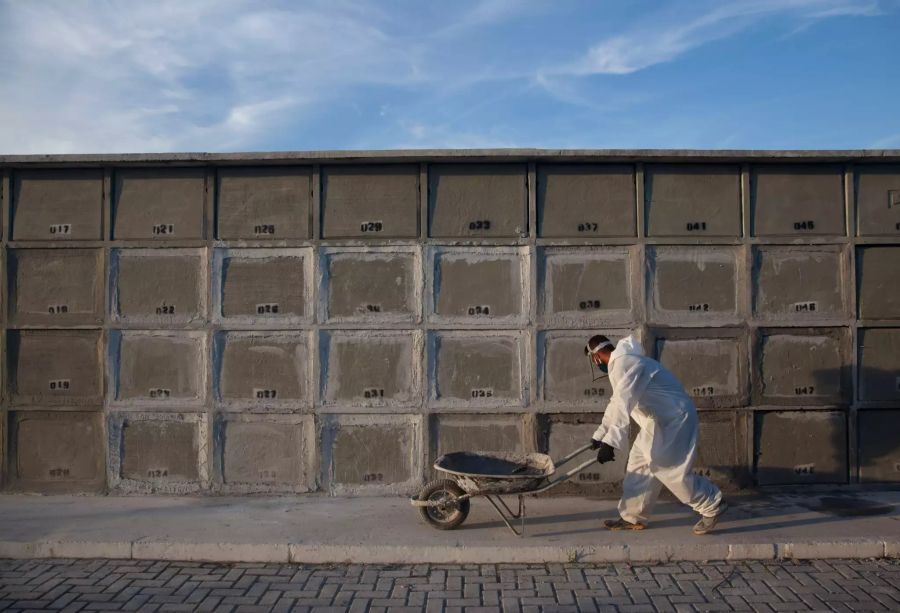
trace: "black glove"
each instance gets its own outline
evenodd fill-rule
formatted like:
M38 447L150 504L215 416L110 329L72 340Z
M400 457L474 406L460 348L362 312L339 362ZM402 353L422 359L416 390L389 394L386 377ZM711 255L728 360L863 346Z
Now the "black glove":
M591 438L590 443L591 448L592 450L596 450L600 448L603 443L597 439Z
M599 442L598 448L597 461L601 464L609 462L614 461L615 457L615 448L611 446L604 442Z

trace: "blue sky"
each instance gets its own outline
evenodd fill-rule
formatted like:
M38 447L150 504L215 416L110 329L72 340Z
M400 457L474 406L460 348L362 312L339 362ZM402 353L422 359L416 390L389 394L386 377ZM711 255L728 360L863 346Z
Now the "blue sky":
M651 148L900 148L900 0L454 0L312 1L206 0L40 0L0 0L0 153L38 153L426 148L437 147Z

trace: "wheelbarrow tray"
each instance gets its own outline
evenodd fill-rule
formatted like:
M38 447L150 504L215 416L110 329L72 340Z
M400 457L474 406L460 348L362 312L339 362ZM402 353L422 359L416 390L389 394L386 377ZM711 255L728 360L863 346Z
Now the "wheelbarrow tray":
M455 476L458 484L469 495L524 493L537 489L557 471L553 461L548 455L537 453L526 454L503 452L453 452L439 457L433 466L437 470Z
M467 451L450 453L440 456L433 465L436 470L452 476L451 485L456 491L448 491L444 485L448 480L440 480L429 483L420 495L412 498L410 503L419 509L429 523L442 522L447 518L434 518L431 514L449 507L458 516L441 529L451 529L460 525L468 514L469 500L476 496L483 496L492 505L508 528L517 536L525 536L525 496L542 493L567 480L594 462L593 458L565 471L561 469L579 455L594 448L591 443L576 450L555 462L547 455L538 453L476 452ZM502 499L503 494L515 494L518 499L518 511L514 512ZM511 523L516 520L521 520L521 527L518 531ZM446 494L436 499L431 498L437 493Z

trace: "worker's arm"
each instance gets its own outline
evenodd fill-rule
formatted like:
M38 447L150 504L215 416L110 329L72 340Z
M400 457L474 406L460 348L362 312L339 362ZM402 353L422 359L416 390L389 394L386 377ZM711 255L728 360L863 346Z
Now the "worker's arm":
M650 380L650 375L644 365L643 360L634 356L626 355L618 358L611 363L609 371L609 377L613 390L613 394L605 411L601 424L595 432L592 439L606 443L617 449L625 449L628 443L630 427L631 413L643 394Z

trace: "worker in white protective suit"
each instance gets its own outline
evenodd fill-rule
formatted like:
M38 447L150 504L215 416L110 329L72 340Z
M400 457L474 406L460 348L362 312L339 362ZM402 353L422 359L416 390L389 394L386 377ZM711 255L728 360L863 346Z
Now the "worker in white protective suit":
M585 350L592 364L608 374L613 392L601 423L592 437L592 445L598 452L598 461L602 463L614 460L616 449L625 449L629 442L630 420L634 420L640 428L629 455L623 486L623 495L618 506L620 519L605 521L605 527L611 530L643 530L663 484L681 501L702 516L692 531L699 536L712 531L727 506L720 490L709 479L691 472L697 456L698 420L695 406L676 377L656 361L646 356L639 342L632 335L622 339L615 347L606 336L597 335L588 340Z

